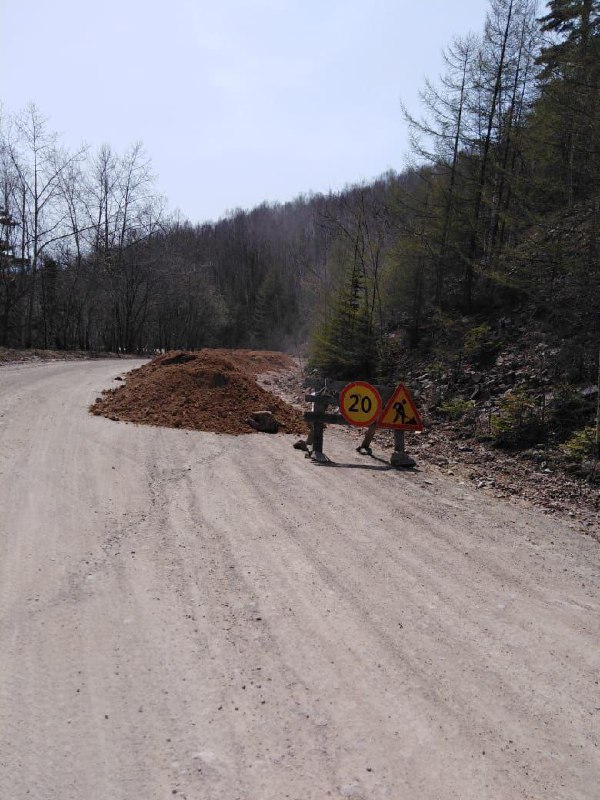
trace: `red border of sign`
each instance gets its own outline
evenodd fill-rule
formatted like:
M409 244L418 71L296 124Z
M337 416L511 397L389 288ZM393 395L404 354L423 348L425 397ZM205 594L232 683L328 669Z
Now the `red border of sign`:
M340 395L339 406L340 412L346 421L350 424L359 427L369 427L372 423L378 419L382 408L382 402L381 397L377 389L366 381L355 381L348 384L341 390ZM370 419L366 421L357 422L349 418L344 411L343 406L344 397L348 391L356 387L362 387L367 388L373 392L377 399L378 403L375 411Z
M383 419L399 392L402 391L405 393L415 417L416 421L416 425L385 423L382 424L378 423L378 427L388 429L393 429L413 431L419 431L423 430L423 423L419 413L415 405L411 394L404 384L400 383L396 387L394 391L380 415L380 419Z

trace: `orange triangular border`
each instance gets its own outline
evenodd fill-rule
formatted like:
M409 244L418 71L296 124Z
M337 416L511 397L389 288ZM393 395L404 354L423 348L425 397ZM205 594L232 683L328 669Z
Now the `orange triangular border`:
M399 384L385 406L381 414L377 423L377 427L403 430L420 431L423 429L423 422L417 410L411 395L407 388L403 384ZM397 399L401 395L405 395L410 414L415 421L414 423L396 422L382 422L386 415L393 407Z

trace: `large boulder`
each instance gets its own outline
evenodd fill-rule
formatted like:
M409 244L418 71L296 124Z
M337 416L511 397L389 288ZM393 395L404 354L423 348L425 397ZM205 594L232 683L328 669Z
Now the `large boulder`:
M251 414L246 421L251 427L260 432L271 433L278 433L279 424L271 411L258 411Z

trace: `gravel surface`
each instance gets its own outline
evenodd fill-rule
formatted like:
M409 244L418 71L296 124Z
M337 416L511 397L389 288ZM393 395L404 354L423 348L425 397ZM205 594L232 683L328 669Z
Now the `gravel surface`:
M88 405L124 368L113 360L1 368L0 379L0 797L17 800L161 800L175 796L193 800L320 800L324 798L502 800L596 798L600 773L598 543L576 534L560 520L485 494L423 463L416 472L396 472L382 460L359 457L347 432L328 428L325 445L334 465L319 467L291 448L292 436L231 436L117 423L88 413Z

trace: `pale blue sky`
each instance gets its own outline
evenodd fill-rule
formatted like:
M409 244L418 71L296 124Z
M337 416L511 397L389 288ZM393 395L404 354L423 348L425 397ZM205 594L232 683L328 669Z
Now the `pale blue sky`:
M263 201L286 201L302 193L338 190L347 184L375 177L388 169L402 170L407 152L407 135L400 109L400 98L417 111L417 94L426 76L435 77L441 69L440 51L454 36L482 29L487 0L247 0L163 0L0 0L0 96L11 113L33 100L68 145L109 143L120 151L133 141L142 140L158 175L157 188L193 223L218 218L233 207L249 208Z

